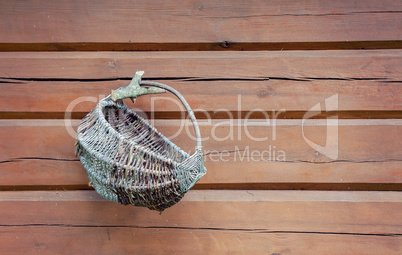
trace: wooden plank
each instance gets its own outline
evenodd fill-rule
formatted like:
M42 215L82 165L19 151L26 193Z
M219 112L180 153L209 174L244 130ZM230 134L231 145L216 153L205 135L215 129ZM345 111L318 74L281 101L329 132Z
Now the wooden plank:
M77 191L65 192L61 191L33 192L0 192L0 207L2 211L0 218L0 226L23 226L88 227L124 227L136 229L147 228L197 229L212 230L232 230L266 232L312 232L316 233L385 236L401 236L400 229L402 198L401 192L375 192L303 191L228 191L190 191L180 203L166 210L160 215L145 208L130 206L123 206L109 201L103 200L93 191Z
M387 81L401 81L402 74L400 69L402 50L375 50L371 51L286 51L236 52L135 52L0 52L0 78L45 80L49 79L53 80L62 79L82 81L87 79L92 80L132 78L135 71L140 69L145 71L144 79L173 78L192 80L207 80L214 81L218 79L234 80L243 79L270 79L322 80L352 80L357 79Z
M238 126L225 124L226 119L208 124L201 122L201 132L203 137L207 139L204 143L204 158L208 173L200 182L198 188L255 188L260 189L269 188L282 189L286 188L331 189L363 189L400 190L402 153L400 144L401 124L398 120L359 121L343 120L339 122L339 157L334 161L317 152L306 143L302 135L301 121L277 121L276 127L259 122ZM62 121L0 121L0 169L1 175L0 184L3 189L19 189L34 189L28 186L51 186L87 188L88 181L84 170L74 156L74 138L69 135ZM325 121L316 120L304 127L306 138L319 144L325 143L326 132ZM172 137L172 141L189 152L194 149L195 142L191 139L191 125L184 125L178 137ZM174 135L180 128L179 121L160 121L155 121L155 126L163 133L168 136ZM256 141L252 138L269 138L265 141ZM276 141L272 138L275 129Z
M56 227L52 226L14 227L0 227L0 242L3 254L61 254L65 253L80 254L85 250L85 254L204 254L304 254L312 255L317 254L351 255L362 254L368 255L385 254L393 254L398 255L402 250L400 237L380 236L336 235L293 233L253 233L238 231L226 231L178 229L134 229L123 227Z
M209 173L195 185L194 189L250 189L259 190L263 189L280 190L292 189L298 190L401 190L401 171L400 162L372 162L355 164L351 163L333 163L329 166L325 164L291 163L282 163L274 162L268 163L262 162L244 163L226 162L222 165L214 162L206 162ZM64 162L60 160L48 160L43 158L33 159L28 158L15 160L11 162L2 162L0 166L1 179L0 190L60 190L91 189L86 173L78 161L70 162Z
M215 117L218 113L224 118L228 117L224 110L234 115L240 114L254 118L262 118L262 110L269 115L282 109L280 115L288 115L294 112L305 112L318 103L324 102L326 98L338 94L338 111L402 111L402 86L398 83L392 83L384 81L368 81L364 80L346 81L325 80L305 81L279 80L272 79L268 80L233 81L187 81L178 79L169 81L155 80L170 85L182 94L200 118ZM3 91L0 97L0 112L4 112L17 114L21 112L28 113L42 113L46 116L49 111L63 116L66 111L71 111L75 114L87 113L93 109L98 100L108 95L112 89L127 85L130 81L121 80L117 81L80 82L76 81L69 82L51 81L19 81L22 83L5 83L0 85ZM147 113L168 115L186 112L179 101L173 94L168 93L159 96L141 97L133 104L127 100L127 104Z
M3 210L0 219L0 224L4 226L43 225L58 225L63 224L75 226L102 226L153 227L201 228L251 230L267 231L271 230L280 231L324 232L341 233L355 233L379 235L400 234L401 204L401 192L386 192L292 191L228 191L191 191L182 202L166 210L160 215L145 208L130 206L124 206L102 199L93 191L72 191L68 192L60 191L34 192L30 191L8 192L0 192L0 206ZM46 201L47 196L52 198ZM392 214L394 217L385 217ZM222 212L216 215L216 211Z
M339 114L341 118L400 118L401 102L400 98L401 90L400 82L402 76L399 67L401 63L401 51L396 50L374 51L278 52L184 52L120 53L103 52L99 53L0 53L0 69L3 73L1 83L3 90L0 103L1 118L61 118L68 105L74 100L82 96L98 97L109 93L110 89L126 84L135 70L140 67L146 71L146 79L158 80L177 88L186 96L193 107L205 110L215 118L227 118L225 114L213 111L218 108L226 109L235 114L240 113L239 118L244 118L249 111L258 107L271 113L271 109L285 109L286 113L281 113L280 118L302 118L306 110L334 94L339 94ZM165 114L160 116L178 118L183 109L178 108L176 104L169 101L155 100L157 108ZM75 108L75 118L82 117L95 103L84 102ZM152 111L149 98L137 100L138 107L145 111ZM262 114L257 112L252 118L262 118ZM24 93L28 88L30 93Z
M303 138L302 128L307 139L317 143L324 143L326 136L326 120L310 120L304 123L304 127L300 126L301 121L287 122L278 120L275 125L263 121L243 123L239 126L235 124L237 120L230 122L226 120L218 120L210 123L206 122L200 122L201 134L204 140L203 145L205 152L213 157L205 157L206 162L214 160L215 152L232 151L236 147L240 150L248 146L250 150L259 150L268 149L269 145L276 146L276 151L283 150L286 154L285 161L332 162L321 155L317 155L316 151L310 148ZM74 144L74 138L70 136L62 121L48 121L51 124L35 125L36 121L25 120L13 125L13 121L2 121L0 137L2 153L0 157L1 161L29 157L40 157L60 159L73 159L73 150L59 145L60 144ZM397 120L384 121L385 125L377 124L369 125L359 124L366 122L363 120L354 124L354 121L344 120L338 126L339 144L339 154L338 161L349 161L356 162L375 161L398 160L401 152L399 140L401 127L401 122ZM163 120L155 121L149 120L154 126L180 147L191 153L195 146L195 142L191 123L187 121L179 121ZM366 123L372 123L368 119ZM23 127L20 123L26 123ZM348 125L350 121L352 125Z
M334 236L319 236L312 234L255 234L243 233L239 231L226 233L212 231L188 230L168 230L164 229L158 230L135 230L120 228L100 228L56 229L52 227L21 227L9 228L1 227L4 254L14 254L40 252L42 254L52 254L65 252L80 253L84 249L86 254L101 254L121 252L123 254L136 252L140 253L177 254L216 254L220 253L241 254L249 252L256 254L267 252L271 254L322 254L326 253L337 254L378 254L382 252L389 254L397 254L400 249L398 245L398 238L390 237L364 237ZM276 253L276 251L285 251L285 253Z
M401 3L397 1L356 1L352 3L348 1L305 1L296 7L291 0L272 3L260 1L245 4L244 1L205 1L201 2L183 1L179 3L172 1L132 2L120 1L98 1L95 6L89 1L61 1L9 2L3 3L0 13L0 19L4 21L0 27L2 43L48 42L135 42L139 43L158 42L269 42L356 41L399 40L402 34L401 29L402 20L400 16Z

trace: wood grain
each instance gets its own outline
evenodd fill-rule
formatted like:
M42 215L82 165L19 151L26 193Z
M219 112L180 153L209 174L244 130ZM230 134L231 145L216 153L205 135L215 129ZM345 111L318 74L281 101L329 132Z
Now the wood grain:
M225 120L201 126L202 136L208 140L204 142L204 158L208 173L199 183L197 188L286 189L355 189L400 190L402 153L400 145L401 125L396 122L388 121L389 125L383 120L379 120L376 124L367 120L356 122L345 120L339 124L339 159L332 160L312 149L303 139L301 126L295 124L291 125L278 121L276 128L276 140L273 140L274 127L267 125L261 125L235 126L225 125ZM2 122L0 137L0 171L2 176L0 183L3 189L34 189L37 184L41 190L49 186L59 186L59 188L87 188L88 181L84 170L74 156L74 139L67 132L62 121L36 121ZM316 120L314 124L304 127L306 138L320 144L325 142L326 133L325 122ZM194 149L195 142L191 139L191 126L185 125L177 137L172 138L173 142L189 152ZM155 126L167 136L174 135L179 129L179 121L155 121ZM256 141L252 138L268 138L264 141ZM263 152L257 155L252 151ZM229 134L233 134L232 141Z
M40 192L41 200L18 200L22 193L27 197L36 197L35 192L0 192L0 196L5 193L5 197L10 197L10 193L16 193L16 198L12 201L1 201L0 206L3 212L0 218L0 224L4 226L66 225L77 226L126 226L130 228L170 228L248 230L255 231L286 231L305 232L356 233L376 235L400 235L401 205L401 192L375 192L301 191L245 191L192 191L187 198L175 206L165 211L160 215L145 208L130 206L123 206L106 200L98 201L91 201L93 197L99 196L93 191L79 191L69 192L57 191ZM54 197L58 196L62 199L44 201L48 195ZM86 200L74 201L76 196L83 198L87 196Z
M402 146L402 102L401 97L402 67L402 3L398 1L301 0L296 4L292 1L191 0L178 2L170 0L140 1L39 0L35 1L2 1L0 12L0 119L39 118L43 120L0 120L0 254L221 254L402 254L402 248ZM68 123L73 119L81 118L110 90L126 84L137 70L145 70L145 79L159 81L171 85L182 93L196 112L200 122L207 173L180 203L159 215L144 208L118 205L102 198L89 187L86 172L74 155L74 134L68 134L64 121L49 118L65 118ZM151 106L149 97L138 99L134 106L148 114L153 125L190 154L195 146L191 124L179 121L185 117L169 95ZM328 129L338 126L339 156L332 159L311 148L306 140L325 146ZM305 123L301 119L317 103L324 111ZM338 109L328 112L324 100L338 94ZM64 115L69 105L79 101L71 115ZM332 116L340 117L339 126L324 119ZM77 121L73 120L71 128L76 129Z
M402 73L400 67L402 60L402 50L345 51L343 51L256 51L206 52L0 52L0 77L4 78L33 80L38 79L64 80L62 79L82 81L89 80L94 81L126 78L131 79L136 70L145 70L144 79L175 78L190 80L201 80L206 79L212 81L219 79L233 80L242 79L267 79L320 80L352 80L357 79L387 81L394 82L401 81Z
M384 81L372 81L360 80L356 81L328 80L301 81L281 80L272 79L268 80L233 81L188 81L177 79L175 80L152 80L167 84L180 92L200 118L214 118L219 114L224 118L228 118L228 113L236 115L240 113L251 118L263 118L262 112L272 116L272 111L281 115L288 115L295 112L305 112L318 103L324 103L325 99L334 95L338 94L338 111L402 111L402 101L400 95L402 91L401 83L392 83ZM20 81L20 83L5 83L0 85L3 91L0 96L0 112L17 114L21 112L28 113L42 113L46 115L50 111L63 117L66 110L75 114L86 113L92 110L98 101L109 94L111 90L129 84L127 80L114 81L82 82L74 81L70 82L50 81ZM154 116L163 114L167 116L185 112L179 100L171 94L166 94L140 97L133 105L128 99L126 103L130 106Z
M386 251L390 254L398 254L402 249L400 240L401 196L400 192L344 192L290 191L192 191L186 195L183 201L159 215L144 208L118 205L114 203L101 200L95 192L75 191L73 192L0 192L0 208L3 212L0 217L0 241L4 253L27 252L38 252L47 254L80 252L85 246L85 252L91 254L129 252L169 252L186 253L192 251L203 253L219 253L230 252L242 254L247 251L256 254L260 253L301 254L376 254Z
M296 5L291 0L273 2L253 1L246 4L242 1L183 1L179 3L172 1L154 1L150 2L132 1L98 1L95 6L89 1L52 1L18 2L8 1L3 3L0 13L0 19L4 21L0 27L0 41L5 43L48 42L138 42L142 43L169 42L274 42L351 41L399 40L402 36L400 27L402 23L400 16L401 4L397 1L336 1L304 1Z
M332 234L328 235L323 234L265 233L251 233L239 231L185 230L179 229L175 230L167 229L128 229L124 227L56 227L52 226L32 227L0 227L0 235L3 254L60 254L64 253L79 254L85 250L85 254L174 254L220 254L224 253L231 254L304 254L309 255L320 254L349 255L393 254L398 255L402 251L400 237L378 236L353 236Z
M146 79L157 80L171 85L182 92L194 109L203 109L214 118L227 118L227 115L214 111L218 109L225 109L234 114L240 113L236 118L244 118L251 109L261 109L267 114L271 114L271 110L285 109L280 118L302 118L305 112L316 104L335 94L339 94L339 114L341 118L401 118L400 82L402 75L399 68L401 64L401 50L380 51L356 51L239 52L186 52L114 53L108 52L92 53L14 53L6 52L0 53L0 68L1 72L0 85L3 90L0 103L1 118L60 118L71 102L82 97L100 98L108 94L111 89L127 84L134 71L140 68L146 71ZM165 118L180 118L179 113L184 112L173 101L157 100L154 109L150 104L150 98L138 99L136 106L142 110L148 112L156 110L156 115ZM73 109L75 118L80 118L94 106L95 102L83 102ZM252 118L262 118L261 112L256 112ZM203 117L202 112L197 117ZM30 93L23 93L29 89Z

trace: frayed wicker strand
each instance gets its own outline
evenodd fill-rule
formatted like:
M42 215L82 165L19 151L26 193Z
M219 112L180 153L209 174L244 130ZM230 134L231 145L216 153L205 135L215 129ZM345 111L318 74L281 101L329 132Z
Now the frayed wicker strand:
M130 204L137 206L143 206L153 210L161 211L179 202L184 195L206 172L203 162L200 133L194 114L183 97L175 90L164 84L153 82L140 82L143 72L137 72L129 86L112 92L111 96L102 99L94 109L86 116L82 120L78 127L77 134L76 153L86 170L92 186L102 197L125 205ZM136 113L127 108L121 99L129 97L133 99L140 95L164 92L164 90L170 91L178 97L186 108L193 123L197 141L195 153L190 155L170 141ZM160 90L152 90L141 86L156 86ZM125 89L132 92L124 94ZM142 92L138 93L140 87Z

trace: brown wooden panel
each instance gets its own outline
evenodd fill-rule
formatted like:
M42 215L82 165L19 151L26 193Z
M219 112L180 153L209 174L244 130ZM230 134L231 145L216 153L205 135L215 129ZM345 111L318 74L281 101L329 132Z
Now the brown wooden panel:
M178 79L176 80L153 80L168 84L181 92L200 118L214 118L219 113L222 119L229 117L222 109L231 112L234 116L239 113L248 114L250 118L259 118L263 117L261 110L272 116L272 111L277 112L282 109L280 116L288 115L296 111L305 112L318 103L323 103L325 99L338 93L338 111L402 111L402 87L400 83L391 83L384 81L368 81L364 80L354 81L317 80L313 81L270 80L230 81L185 81ZM73 114L86 113L93 109L97 101L109 94L111 90L129 84L128 80L118 81L79 82L29 81L19 81L22 83L5 83L0 85L2 90L0 97L0 112L17 115L21 112L28 113L41 113L45 116L49 115L49 111L60 116L64 116L64 112L72 110ZM167 93L159 96L141 97L133 104L127 100L129 106L148 113L152 112L154 116L163 114L168 116L185 112L179 100L171 94ZM341 117L346 115L341 113Z
M245 191L190 191L179 204L165 211L160 215L147 209L130 206L124 206L103 200L94 191L46 192L0 192L0 238L3 251L7 254L38 252L48 254L85 251L90 254L144 251L153 252L163 251L185 253L198 247L195 252L206 253L238 252L249 251L253 253L284 254L377 254L385 251L389 254L398 254L402 250L400 227L402 199L400 192L349 192L291 191Z
M47 225L100 226L124 226L136 228L170 228L215 229L311 232L354 233L378 235L385 235L400 234L401 206L401 192L319 191L217 191L190 191L180 203L166 210L160 215L145 208L119 205L103 199L93 191L38 191L0 192L0 205L2 212L0 219L0 224L4 226Z
M274 52L186 52L120 53L103 52L99 53L0 53L2 74L1 84L3 92L0 103L1 118L60 118L70 103L81 96L100 97L108 94L111 89L128 83L129 77L140 68L146 71L146 78L165 82L181 91L193 107L206 110L215 118L228 118L225 114L213 112L217 109L226 109L235 114L240 113L239 118L245 117L249 111L257 108L267 110L269 114L272 109L284 109L288 112L280 114L281 118L302 118L306 110L330 96L339 93L339 109L341 118L400 118L401 102L400 98L401 90L399 85L402 76L399 67L401 63L400 50L360 52L356 51ZM175 103L156 99L155 110L175 115L174 118L181 117L176 114L183 111ZM81 103L73 110L81 116L93 107L94 103ZM152 111L149 97L137 100L137 106L144 111ZM252 118L262 118L261 113L255 113Z
M376 121L364 120L340 120L339 133L339 159L332 160L312 149L303 139L300 121L278 121L276 128L276 140L273 140L274 127L265 125L235 126L223 125L226 120L201 126L202 137L209 139L204 142L205 162L208 172L196 188L270 188L367 189L401 190L398 186L401 182L401 148L400 144L401 126L397 120L380 120ZM84 169L74 157L74 138L67 133L62 121L2 121L0 129L0 171L2 176L0 183L3 188L17 186L47 186L76 187L85 188L88 182ZM318 144L325 144L326 128L318 124L324 121L315 120L316 125L304 127L306 138ZM172 141L187 151L194 150L194 141L189 137L191 126L186 125L177 137L173 137ZM155 125L160 131L168 136L174 135L179 129L179 121L160 121L155 121ZM259 138L267 137L267 141L254 141L252 137ZM373 184L379 184L374 188L369 186ZM233 134L232 141L229 134ZM223 124L217 127L217 123Z
M8 254L38 252L45 254L86 252L90 254L127 252L184 253L232 253L305 254L377 254L385 251L389 254L398 254L401 249L400 234L398 225L401 218L401 194L393 192L342 192L236 191L190 191L181 203L167 210L161 215L143 208L127 207L104 201L93 192L0 192L0 207L4 212L0 217L0 233L3 252Z
M342 162L327 164L317 164L304 162L296 163L270 162L207 162L208 172L196 185L194 189L203 189L207 188L222 189L305 189L312 190L316 189L323 190L402 190L401 184L401 165L399 161L393 162L378 162L356 163ZM1 177L0 184L2 190L20 189L24 190L63 189L91 189L88 185L89 181L85 171L80 162L76 161L50 160L43 158L26 158L0 163L0 169Z
M402 250L400 236L372 236L302 233L272 233L241 231L185 229L136 229L124 227L82 227L60 226L4 227L0 226L0 242L3 254L32 254L36 253L45 254L96 254L221 254L298 254L315 255L313 254L356 255L399 254Z
M112 79L131 78L137 70L145 71L144 79L173 78L192 80L206 80L227 79L231 80L246 79L285 79L306 80L352 80L357 79L401 82L402 72L400 68L402 60L402 50L374 50L372 51L281 51L240 52L236 51L228 52L93 52L0 52L0 77L16 79L76 79L80 81L87 79Z
M0 207L2 211L0 218L0 225L4 227L30 227L28 226L63 228L97 227L126 228L134 230L145 229L196 230L237 231L255 233L311 233L331 235L382 236L401 236L400 227L402 203L401 192L309 191L254 191L250 190L234 191L212 191L190 191L180 203L166 210L160 215L145 208L130 206L124 206L102 199L93 191L23 192L0 192Z
M400 15L401 5L400 1L328 1L304 1L295 5L293 1L280 1L274 2L254 1L245 3L244 1L183 1L179 3L174 1L112 1L97 1L96 6L89 1L70 0L72 1L8 1L2 4L0 18L3 22L0 26L0 34L1 42L13 43L40 42L163 42L272 42L349 41L399 40L402 34L400 29L402 22Z

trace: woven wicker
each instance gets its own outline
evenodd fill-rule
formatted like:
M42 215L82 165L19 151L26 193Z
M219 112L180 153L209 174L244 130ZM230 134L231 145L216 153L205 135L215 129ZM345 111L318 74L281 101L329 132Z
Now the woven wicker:
M153 210L162 211L180 201L184 195L206 172L203 162L203 156L201 148L201 140L199 128L193 112L181 94L167 85L155 82L140 82L137 76L137 80L133 79L132 83L128 87L138 86L156 87L160 89L169 91L178 97L186 109L193 124L196 136L196 144L195 153L190 155L170 141L136 113L127 108L121 99L113 100L111 95L101 100L89 114L83 118L78 127L77 136L76 153L86 170L92 186L102 197L125 205L130 204L137 206L143 206ZM148 89L142 94L158 93Z

